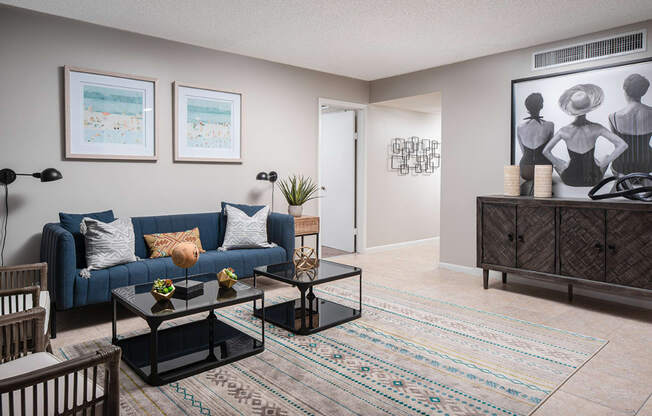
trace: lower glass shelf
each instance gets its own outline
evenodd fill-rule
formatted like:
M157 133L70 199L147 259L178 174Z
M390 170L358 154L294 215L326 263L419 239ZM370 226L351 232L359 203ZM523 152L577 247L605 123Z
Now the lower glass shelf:
M119 339L117 344L122 350L122 359L148 383L154 385L160 385L196 374L261 352L265 349L262 342L217 319L211 320L203 319L197 321L158 330L158 349L156 357L152 357L150 347L151 337L150 333ZM153 374L151 368L152 360L157 361L157 371ZM211 341L210 328L211 323L213 336Z
M301 300L297 299L274 305L265 307L265 321L269 322L294 333L301 334L311 334L361 317L360 311L331 301L315 297L312 301L306 300L305 307L306 307L304 324L302 326L301 317ZM256 317L260 318L262 314L260 309L256 309L254 313Z

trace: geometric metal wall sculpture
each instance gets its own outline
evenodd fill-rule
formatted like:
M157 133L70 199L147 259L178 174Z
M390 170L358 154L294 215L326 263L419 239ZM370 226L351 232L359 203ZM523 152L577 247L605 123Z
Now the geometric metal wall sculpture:
M439 149L440 143L434 139L421 139L415 135L407 138L393 138L391 144L391 169L398 171L399 175L407 175L411 172L415 174L431 175L435 169L440 168L441 156Z

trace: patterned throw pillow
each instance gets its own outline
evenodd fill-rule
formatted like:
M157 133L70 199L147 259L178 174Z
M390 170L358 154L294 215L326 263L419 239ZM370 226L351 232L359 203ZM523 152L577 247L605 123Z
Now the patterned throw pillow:
M251 216L239 209L230 205L226 205L227 217L227 223L223 245L218 249L222 251L238 248L262 248L273 247L276 245L268 242L267 231L267 220L269 213L269 207L266 206Z
M135 255L135 239L133 225L130 218L120 218L108 223L84 216L80 225L80 231L85 236L86 259L87 267L80 272L81 277L90 278L90 270L97 270L110 267L121 264L137 261L138 259Z
M201 253L206 252L202 248L199 229L196 227L191 230L169 233L159 233L144 235L144 238L150 252L150 258L157 258L170 256L175 247L179 244L185 242L195 243Z

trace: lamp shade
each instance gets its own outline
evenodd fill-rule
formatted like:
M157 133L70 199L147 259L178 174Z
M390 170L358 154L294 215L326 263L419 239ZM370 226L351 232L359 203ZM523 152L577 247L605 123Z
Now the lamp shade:
M62 174L56 169L52 168L48 168L42 171L43 172L33 174L34 177L40 178L41 183L42 182L46 182L55 181L61 179L62 179Z
M265 172L259 172L256 177L257 180L268 180L268 174Z
M274 182L278 179L278 175L277 172L273 171L270 171L268 174L268 179L270 182Z

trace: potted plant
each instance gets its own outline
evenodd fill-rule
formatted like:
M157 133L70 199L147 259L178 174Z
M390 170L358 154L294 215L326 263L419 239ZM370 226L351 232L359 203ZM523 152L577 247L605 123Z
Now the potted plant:
M319 197L317 194L318 190L318 186L314 183L310 177L305 177L302 175L293 175L285 179L279 181L278 185L288 204L288 213L294 217L298 217L302 215L302 206L308 201Z

